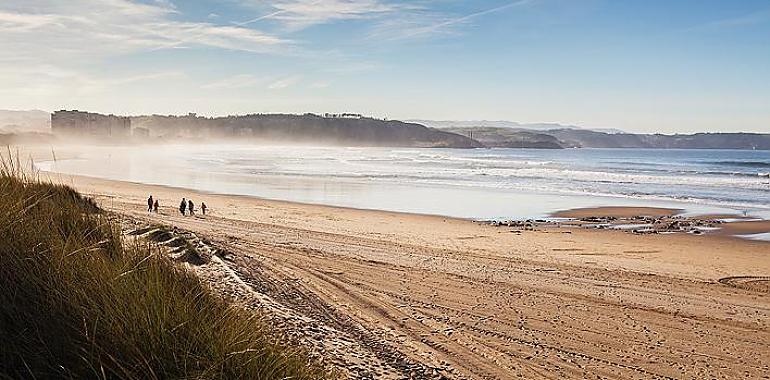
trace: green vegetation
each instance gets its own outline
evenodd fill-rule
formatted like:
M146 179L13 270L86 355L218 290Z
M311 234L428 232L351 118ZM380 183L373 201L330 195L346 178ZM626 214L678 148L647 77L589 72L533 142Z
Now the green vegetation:
M221 378L278 379L318 379L327 374L301 350L281 343L254 314L226 303L213 295L191 274L175 266L162 252L139 243L123 244L119 229L105 218L95 204L68 187L46 183L25 176L17 170L18 164L5 159L0 170L0 378L199 379Z
M560 141L556 138L548 134L531 131L510 128L494 127L453 127L442 129L454 133L469 136L490 148L523 148L546 149L562 149L563 147Z

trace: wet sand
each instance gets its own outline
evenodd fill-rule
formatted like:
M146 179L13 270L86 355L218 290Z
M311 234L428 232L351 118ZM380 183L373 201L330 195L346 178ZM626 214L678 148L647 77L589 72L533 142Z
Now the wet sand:
M742 235L766 233L770 233L770 220L749 220L747 221L734 221L729 223L725 223L721 231L721 233L729 235Z
M135 223L171 225L190 232L227 251L226 259L217 259L193 269L229 297L279 318L290 330L329 357L329 361L354 378L455 378L459 379L562 378L762 378L770 371L770 243L722 236L662 235L636 235L618 231L502 228L460 219L291 203L73 176L53 175L58 180L94 197L102 207L123 214ZM211 207L208 216L182 217L176 208L182 196ZM150 193L161 202L161 214L147 214L145 200Z
M626 207L608 206L606 207L578 208L559 211L552 214L553 217L564 218L577 218L600 217L630 218L640 216L658 217L675 215L684 210L669 208L647 207Z

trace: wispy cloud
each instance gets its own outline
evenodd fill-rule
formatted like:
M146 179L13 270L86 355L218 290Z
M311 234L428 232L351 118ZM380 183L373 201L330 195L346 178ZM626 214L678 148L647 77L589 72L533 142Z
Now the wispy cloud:
M351 20L375 18L388 14L392 14L406 9L410 9L415 7L379 0L281 0L270 4L271 11L266 14L238 23L241 26L265 20L276 20L291 29L300 29L315 25L329 23L342 20ZM263 1L246 0L246 4L264 6Z
M766 8L735 16L721 18L693 25L685 26L677 31L686 33L714 33L718 33L727 30L746 28L763 24L770 23L770 8Z
M163 80L184 77L184 73L177 71L158 71L127 75L96 75L79 70L67 68L47 63L38 63L15 68L13 72L5 73L0 70L0 80L4 85L0 90L0 92L12 92L18 96L55 96L70 99L74 96L96 94L115 87L144 82L151 83L157 83Z
M460 16L451 17L449 16L427 12L421 12L413 13L404 17L393 18L386 20L373 30L372 36L387 39L403 39L432 36L438 34L449 34L453 33L453 28L459 25L465 24L477 18L494 13L504 11L510 8L523 6L534 3L537 0L517 0L496 7L478 11Z
M281 53L293 47L290 41L253 28L217 24L211 21L203 22L190 21L179 14L179 10L168 0L146 0L142 1L118 0L5 0L0 3L0 80L3 85L0 91L7 94L11 91L21 97L36 99L72 98L103 93L138 82L160 82L184 75L183 71L161 71L142 65L133 68L121 67L120 73L102 74L85 68L99 67L132 54L158 50L201 47L272 54Z
M250 74L241 74L229 77L205 84L200 87L203 89L232 89L254 87L265 83L268 79L261 77L257 77Z
M301 80L301 76L295 75L279 79L271 83L267 87L268 89L275 90L284 89L294 85Z
M0 11L0 31L7 32L17 32L28 31L51 25L62 25L61 21L65 21L57 15L43 14L27 14L7 12Z
M309 87L313 89L320 89L329 87L332 84L328 81L318 81L311 83Z
M770 9L764 9L746 14L740 16L722 19L711 22L705 25L705 27L719 28L722 27L737 27L755 25L770 22Z
M96 83L102 86L121 85L138 82L151 81L162 79L181 77L185 76L182 72L176 71L163 71L161 72L156 72L113 78L112 77L99 80L90 79L91 82Z
M0 4L0 30L3 34L0 44L0 59L7 55L13 55L18 58L45 59L53 56L61 60L102 57L145 50L172 48L183 46L203 46L255 52L269 52L289 44L287 40L250 28L228 25L218 25L207 22L188 22L175 20L177 9L166 0L143 3L126 0L71 0L65 1L43 0L34 1L24 0L8 0Z
M322 72L332 74L347 74L367 72L375 71L386 67L381 63L367 61L357 57L358 58L351 59L332 65L321 70Z
M359 0L280 0L272 2L266 2L262 0L239 0L243 5L264 12L253 18L231 23L236 26L245 26L269 21L278 23L290 31L300 30L314 25L331 24L342 21L361 20L371 20L365 25L368 29L361 35L371 40L396 40L414 38L425 38L438 35L446 35L458 33L460 26L471 23L474 19L513 8L534 3L538 0L522 0L510 1L494 7L462 15L454 15L447 13L444 7L435 7L435 1Z

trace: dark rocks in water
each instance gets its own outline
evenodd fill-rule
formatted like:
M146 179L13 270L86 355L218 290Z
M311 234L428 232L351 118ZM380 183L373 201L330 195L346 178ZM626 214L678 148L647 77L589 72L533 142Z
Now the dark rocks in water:
M617 220L617 218L615 217L599 217L593 216L591 217L587 217L579 219L580 221L592 223L606 223Z
M520 233L524 230L530 231L540 227L553 228L566 227L605 230L621 230L636 234L654 234L666 232L677 232L690 233L698 235L704 234L707 229L713 228L723 222L719 220L708 220L678 216L670 217L671 216L659 217L639 216L620 218L616 217L591 216L567 221L550 221L541 219L535 220L495 220L487 222L490 226L505 227L516 227L522 230L510 231Z
M530 220L522 221L510 220L505 221L493 221L489 222L490 225L498 227L502 226L507 227L528 228L532 229L535 225L534 222Z

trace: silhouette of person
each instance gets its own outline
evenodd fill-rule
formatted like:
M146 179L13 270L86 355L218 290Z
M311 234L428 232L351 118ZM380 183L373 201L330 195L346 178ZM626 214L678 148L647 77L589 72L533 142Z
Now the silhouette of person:
M157 199L154 202L153 207L153 211L156 213L158 213L159 203Z
M189 213L191 216L194 215L194 204L192 200L188 200L188 209Z
M153 208L153 198L151 194L147 200L148 208L148 212L151 212Z
M185 198L182 198L179 208L180 212L183 216L185 215L185 211L187 206L187 202Z
M201 205L201 207L203 215L206 215L207 206L206 206L205 202L202 202Z

